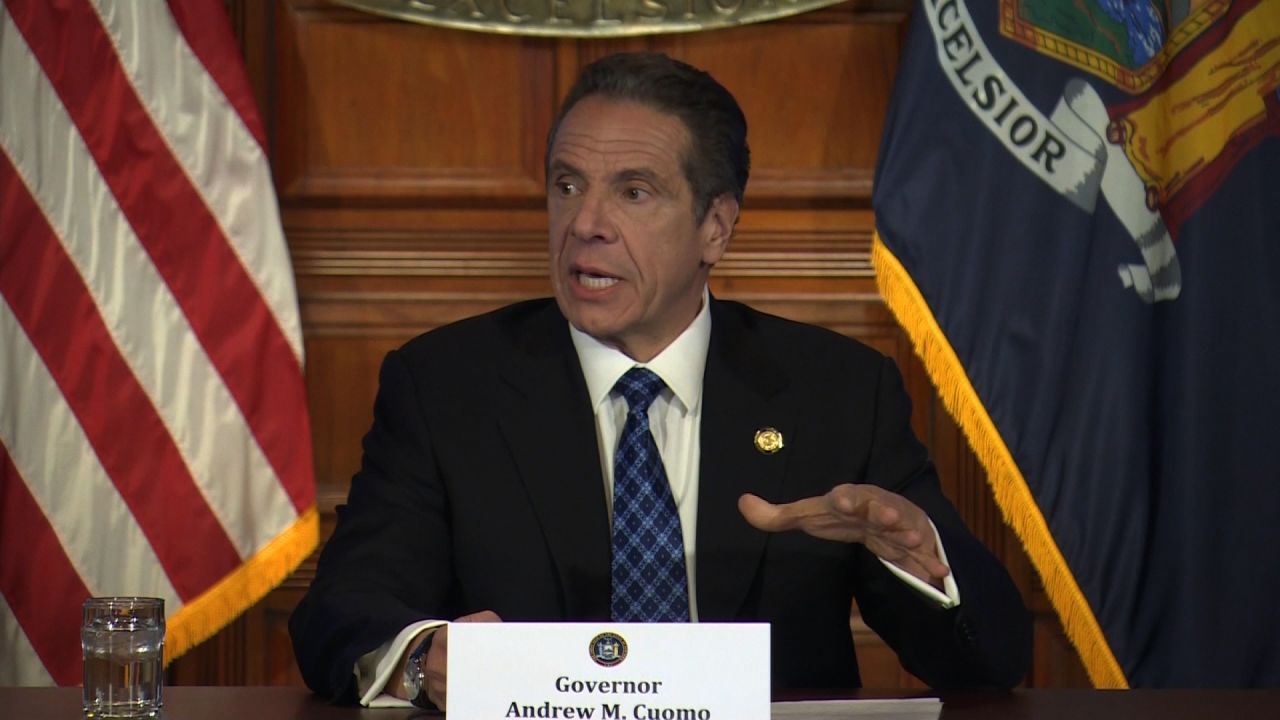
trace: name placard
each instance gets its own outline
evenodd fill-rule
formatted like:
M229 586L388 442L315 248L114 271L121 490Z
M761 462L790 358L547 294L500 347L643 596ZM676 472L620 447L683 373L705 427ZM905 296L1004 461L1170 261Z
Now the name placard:
M456 623L449 626L447 699L449 720L500 720L508 718L549 718L559 720L770 720L770 638L767 624L491 623Z

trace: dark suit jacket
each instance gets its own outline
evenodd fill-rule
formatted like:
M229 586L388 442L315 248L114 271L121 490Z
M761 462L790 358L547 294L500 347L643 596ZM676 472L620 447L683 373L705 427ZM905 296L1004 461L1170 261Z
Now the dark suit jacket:
M771 621L774 689L854 688L860 682L849 627L850 600L856 597L865 620L895 649L907 670L934 686L1010 686L1020 681L1030 662L1030 618L1005 570L967 530L942 493L926 452L909 429L909 403L893 361L854 341L828 331L756 312L740 304L712 300L712 337L705 371L696 548L698 613L701 621ZM610 537L593 413L566 321L551 299L522 303L427 333L388 355L382 369L373 427L364 440L364 459L309 591L291 619L290 628L302 675L313 690L340 699L354 699L353 663L413 621L492 609L507 621L608 620L610 608ZM797 532L770 535L751 528L737 511L737 497L747 491L778 503L819 495L842 482L878 484L907 497L926 511L937 527L962 595L959 608L942 610L893 575L863 546L819 540ZM755 449L754 436L764 426L779 429L785 448L770 456Z

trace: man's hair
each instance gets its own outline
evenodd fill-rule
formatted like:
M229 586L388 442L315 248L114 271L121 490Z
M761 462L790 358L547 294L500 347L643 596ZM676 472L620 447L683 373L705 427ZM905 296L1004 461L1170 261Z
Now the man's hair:
M548 136L545 160L548 172L552 147L563 119L578 102L591 96L636 102L679 118L688 131L689 145L682 160L683 171L692 190L695 219L701 223L715 198L730 192L740 205L748 178L750 161L745 116L732 94L707 73L661 53L621 53L605 57L586 66L567 95Z

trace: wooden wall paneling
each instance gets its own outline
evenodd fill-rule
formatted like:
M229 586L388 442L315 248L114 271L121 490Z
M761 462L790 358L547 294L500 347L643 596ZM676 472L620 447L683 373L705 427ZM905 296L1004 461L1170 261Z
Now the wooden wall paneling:
M237 39L245 64L249 81L260 118L265 122L267 118L266 111L269 107L270 97L268 90L270 41L268 37L270 30L271 9L269 3L249 2L242 0L225 0L231 27Z
M518 203L542 196L540 162L552 102L553 44L549 41L464 32L414 24L341 8L316 0L291 0L284 3L275 20L274 163L277 186L283 204L472 204L502 201Z
M868 206L878 146L900 48L897 23L879 14L870 22L851 8L833 11L808 13L772 23L743 26L720 32L667 36L656 46L711 72L736 95L748 118L754 168L749 186L749 206L785 203Z
M306 340L308 404L319 411L311 413L313 449L317 487L345 492L349 479L359 466L361 439L371 425L373 401L376 392L378 372L382 357L401 342L397 338L345 338L319 337Z
M1066 636L1061 624L1049 608L1041 590L1039 597L1043 601L1041 605L1032 605L1036 616L1032 672L1027 684L1031 687L1079 688L1092 688L1091 683L1078 654Z

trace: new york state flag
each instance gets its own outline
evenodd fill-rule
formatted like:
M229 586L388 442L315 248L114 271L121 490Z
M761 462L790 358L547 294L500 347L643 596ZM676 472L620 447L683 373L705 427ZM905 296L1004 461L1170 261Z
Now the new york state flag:
M1280 561L1280 277L1280 0L921 0L916 7L881 148L874 195L877 235L873 253L882 294L914 342L950 411L956 416L988 472L997 501L1022 540L1096 686L1280 687Z

